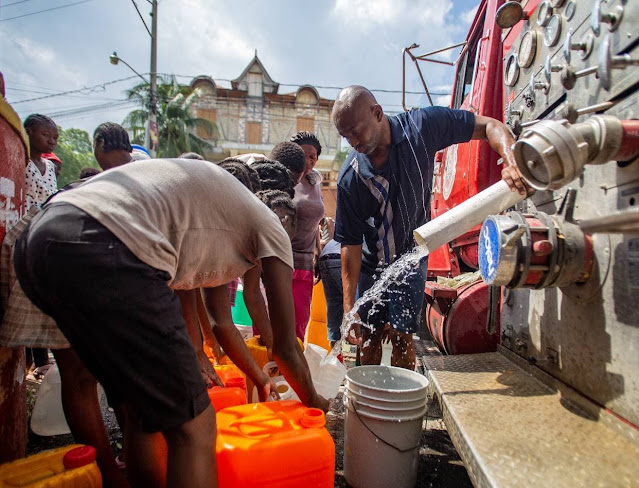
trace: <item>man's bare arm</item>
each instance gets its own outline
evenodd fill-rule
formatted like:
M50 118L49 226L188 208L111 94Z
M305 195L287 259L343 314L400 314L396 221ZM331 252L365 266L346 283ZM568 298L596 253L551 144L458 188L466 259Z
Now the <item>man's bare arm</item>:
M512 147L515 141L510 131L506 125L495 119L488 117L475 115L475 126L472 139L485 139L489 144L503 159L504 163L504 167L502 171L502 179L507 182L511 189L517 191L522 194L526 194L528 190L516 165Z

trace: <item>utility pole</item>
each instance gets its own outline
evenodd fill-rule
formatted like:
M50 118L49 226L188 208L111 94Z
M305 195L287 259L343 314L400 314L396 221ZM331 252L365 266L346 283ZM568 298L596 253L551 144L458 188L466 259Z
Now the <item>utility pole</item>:
M151 16L152 21L151 38L150 82L150 92L148 112L148 120L145 144L152 157L156 156L157 145L158 141L157 110L157 20L158 0L151 0L152 7Z

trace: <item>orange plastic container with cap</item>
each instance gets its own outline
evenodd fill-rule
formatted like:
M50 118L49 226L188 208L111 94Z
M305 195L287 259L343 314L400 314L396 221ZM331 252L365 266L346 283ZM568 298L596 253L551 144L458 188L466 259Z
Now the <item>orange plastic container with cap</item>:
M102 477L95 461L96 451L92 446L71 445L64 447L42 452L32 456L9 463L0 465L0 488L102 488Z
M312 295L311 308L309 321L306 333L306 343L315 344L329 351L330 351L330 344L328 340L327 323L327 314L326 301L322 281L314 285Z
M218 483L220 488L296 488L301 486L317 488L330 488L334 487L335 447L331 436L325 427L324 413L318 409L305 407L300 402L289 400L285 401L259 403L227 408L217 413L217 439L216 444Z
M215 410L217 412L225 408L233 406L246 404L247 400L246 391L241 388L235 387L224 387L214 386L214 387L207 389L208 395Z
M236 366L232 364L227 365L220 365L214 366L215 371L221 380L224 386L228 388L241 388L244 392L245 398L248 398L248 391L246 377L244 373Z

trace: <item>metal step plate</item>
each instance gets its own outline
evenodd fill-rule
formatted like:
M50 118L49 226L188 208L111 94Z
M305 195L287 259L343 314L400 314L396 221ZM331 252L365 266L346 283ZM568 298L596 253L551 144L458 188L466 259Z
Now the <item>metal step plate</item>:
M420 360L430 379L433 393L439 397L445 423L451 437L466 466L475 487L630 487L639 485L639 446L632 440L638 433L595 405L585 405L584 400L573 390L552 381L540 381L539 375L532 376L524 365L517 364L500 352L470 355L444 356L426 353Z

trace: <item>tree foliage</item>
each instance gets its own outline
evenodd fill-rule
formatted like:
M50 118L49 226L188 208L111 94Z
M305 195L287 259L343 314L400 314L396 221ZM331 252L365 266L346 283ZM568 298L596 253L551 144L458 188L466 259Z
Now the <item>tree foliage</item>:
M58 188L61 188L67 184L78 179L81 170L86 167L95 167L99 169L98 164L93 155L92 147L92 143L88 133L80 129L72 128L65 130L58 126L59 136L58 143L54 152L59 157L62 162L62 167L58 179Z
M199 89L193 90L188 86L178 84L175 77L164 78L160 76L157 91L158 104L157 119L159 134L157 157L175 157L184 152L194 152L203 153L213 146L210 142L200 137L195 133L199 129L210 135L210 139L217 140L219 136L216 124L209 120L192 116L192 107L195 101L200 95ZM149 84L138 84L126 93L128 99L135 101L142 107L131 112L124 118L123 125L131 134L132 143L144 144L145 132L145 126L148 116Z

